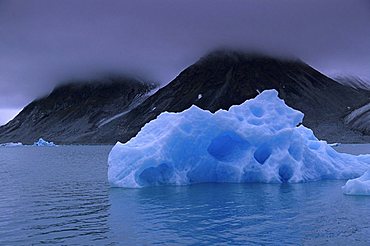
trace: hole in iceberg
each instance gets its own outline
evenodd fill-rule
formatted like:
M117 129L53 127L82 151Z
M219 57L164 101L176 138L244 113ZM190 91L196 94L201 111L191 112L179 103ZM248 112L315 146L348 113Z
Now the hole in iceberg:
M254 155L255 160L261 164L261 165L265 163L265 162L270 156L272 151L270 146L266 144L262 144L255 152Z
M251 104L250 109L253 115L259 118L263 116L264 112L264 109L261 107L255 106L257 105L252 105Z
M208 153L213 156L216 160L227 162L231 162L241 158L244 154L247 149L249 148L250 144L249 142L233 132L224 132L212 140L211 143L207 149Z
M156 167L150 167L142 171L140 175L139 176L139 181L140 185L147 186L152 185L156 185L169 184L172 177L173 177L174 173L173 167L170 167L167 163L163 163Z
M287 165L282 165L279 169L279 175L282 182L287 182L292 177L294 172L291 166Z

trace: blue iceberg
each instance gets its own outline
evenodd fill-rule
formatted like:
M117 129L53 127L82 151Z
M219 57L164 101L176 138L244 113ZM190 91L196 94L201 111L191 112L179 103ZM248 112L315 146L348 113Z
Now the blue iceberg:
M349 195L366 195L370 196L370 170L366 172L360 177L355 179L348 180L345 185L345 186L342 187L343 193Z
M39 140L34 143L33 146L44 147L53 147L57 145L52 142L49 142L41 138L39 138Z
M127 187L134 188L158 185L182 185L207 182L237 182L290 183L313 181L328 179L346 179L358 177L370 167L370 156L355 156L337 152L324 141L318 140L311 130L301 125L304 115L300 112L289 107L278 97L278 93L274 90L268 90L263 92L254 99L249 100L240 105L232 106L228 111L222 110L212 113L194 106L180 113L163 113L143 127L136 137L123 144L118 142L110 152L108 160L108 180L113 187Z

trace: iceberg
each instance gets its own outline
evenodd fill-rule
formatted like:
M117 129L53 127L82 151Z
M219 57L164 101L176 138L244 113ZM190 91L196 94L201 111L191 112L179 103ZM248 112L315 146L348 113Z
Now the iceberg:
M24 145L20 142L10 142L8 143L4 143L0 144L0 147L17 147L22 146Z
M52 142L49 142L41 138L39 138L39 140L34 143L33 146L46 147L53 147L57 145Z
M346 182L346 183L342 188L344 194L351 195L370 195L370 170L366 172L360 177L355 179L351 179Z
M208 182L235 182L292 183L314 181L329 179L348 179L358 177L370 167L370 156L355 156L337 152L324 141L318 140L311 130L302 125L303 113L289 107L278 96L277 90L265 90L255 98L247 101L240 105L233 106L228 110L220 110L214 113L193 106L180 113L162 113L157 118L146 124L136 136L124 144L119 142L112 148L108 158L108 179L111 186L116 187L138 188L147 186L164 185L183 185Z

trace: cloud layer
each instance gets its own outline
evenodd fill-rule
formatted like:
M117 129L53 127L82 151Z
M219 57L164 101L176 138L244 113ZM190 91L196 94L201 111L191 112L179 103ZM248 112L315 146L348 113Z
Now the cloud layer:
M0 108L20 108L35 98L49 92L56 84L71 78L86 78L109 72L121 72L135 74L165 83L169 82L184 68L209 51L221 46L248 49L256 49L275 54L297 56L325 73L352 74L370 78L370 1L366 0L232 0L134 0L130 1L110 0L68 0L60 1L38 0L2 0L0 4Z

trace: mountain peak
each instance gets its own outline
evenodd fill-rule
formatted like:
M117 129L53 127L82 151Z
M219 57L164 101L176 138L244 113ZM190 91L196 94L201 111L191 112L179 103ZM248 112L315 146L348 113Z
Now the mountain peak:
M287 62L300 63L304 64L301 60L296 58L290 57L270 55L266 53L255 51L246 51L230 49L225 48L223 49L217 49L210 52L204 56L198 61L202 62L206 61L223 60L228 59L236 61L234 62L249 61L254 61L271 60Z

